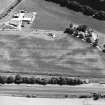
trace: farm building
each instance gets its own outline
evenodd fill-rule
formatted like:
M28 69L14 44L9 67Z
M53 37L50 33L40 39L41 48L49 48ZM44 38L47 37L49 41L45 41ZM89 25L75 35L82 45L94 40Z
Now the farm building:
M11 20L7 22L6 21L6 25L7 25L14 26L12 27L19 29L20 31L23 26L24 28L24 23L30 24L35 20L37 13L35 12L29 12L22 10L20 11L17 13L16 13L13 15Z

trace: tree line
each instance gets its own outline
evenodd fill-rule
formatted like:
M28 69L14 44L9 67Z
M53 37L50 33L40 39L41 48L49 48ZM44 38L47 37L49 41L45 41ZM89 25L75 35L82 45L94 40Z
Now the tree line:
M71 9L78 12L82 12L84 14L88 16L92 16L93 18L101 20L105 20L105 2L101 4L102 3L98 0L46 0L44 1L49 1L54 2L60 5L60 6L67 7L69 9ZM97 5L101 5L97 7L102 7L103 4L104 4L104 8L102 10L101 8L99 9L94 7L97 2ZM94 5L89 5L88 2L91 4L92 4Z
M86 81L82 80L79 78L73 78L58 76L60 77L52 77L54 76L43 78L44 77L37 78L39 77L28 77L22 76L18 74L14 76L0 76L0 84L13 84L11 83L18 84L37 84L44 85L51 84L66 85L78 85L86 83Z

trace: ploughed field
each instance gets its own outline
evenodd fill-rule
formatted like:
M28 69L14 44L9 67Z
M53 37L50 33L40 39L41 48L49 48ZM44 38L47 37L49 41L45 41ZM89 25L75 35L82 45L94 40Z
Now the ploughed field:
M61 74L66 74L74 76L80 76L99 77L104 77L105 73L105 57L104 53L98 51L97 49L89 48L89 45L84 42L79 41L78 39L74 39L73 37L69 37L65 34L63 34L58 38L52 39L49 37L44 37L46 36L45 33L41 35L42 34L34 33L30 33L29 36L24 36L27 34L23 33L22 35L17 34L9 34L7 31L7 34L0 34L0 72L8 72L19 73L39 73L44 74L42 73Z

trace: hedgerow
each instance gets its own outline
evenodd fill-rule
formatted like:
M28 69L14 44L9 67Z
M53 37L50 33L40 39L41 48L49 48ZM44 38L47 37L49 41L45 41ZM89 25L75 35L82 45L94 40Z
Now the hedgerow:
M51 84L66 85L78 85L86 83L86 82L82 80L79 78L73 78L60 76L58 77L52 77L54 76L44 78L42 77L38 78L40 77L35 78L37 77L26 77L22 76L19 74L18 74L14 76L0 76L0 84L13 84L11 83L18 84L37 84L44 85Z

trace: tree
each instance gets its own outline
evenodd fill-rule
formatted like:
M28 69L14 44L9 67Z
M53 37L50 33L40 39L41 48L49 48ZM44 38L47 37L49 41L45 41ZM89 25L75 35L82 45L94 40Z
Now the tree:
M101 20L105 20L105 12L103 11L98 11L100 12L96 12L93 16L95 18Z
M84 35L83 34L79 34L79 38L82 39L84 38Z
M98 100L100 97L100 95L96 93L93 93L93 98L94 100Z
M9 83L7 84L14 83L14 77L13 76L9 76L7 79L7 81L5 82Z
M83 6L82 8L82 12L86 15L91 16L95 13L95 9L94 11L91 7L87 6Z
M58 83L58 79L54 77L53 77L47 81L49 82L47 83L52 84L57 84Z
M29 78L28 77L24 77L22 78L23 82L24 83L29 84L30 82Z
M74 30L69 28L66 28L64 32L64 33L73 34Z
M22 77L18 74L15 76L15 83L18 84L22 83L23 81Z
M47 80L44 78L43 77L40 81L40 84L44 85L48 84Z
M88 37L85 39L87 43L92 43L91 38Z
M60 6L66 6L67 4L67 0L60 0Z
M77 28L78 32L79 31L85 32L87 29L88 28L87 25L79 25Z
M66 6L70 9L72 9L78 12L79 11L81 11L81 6L78 2L74 1L70 1L68 6Z
M36 82L36 81L34 77L31 77L30 79L30 83L33 84L37 83Z
M0 76L0 82L1 84L5 84L7 80L8 79L4 76Z

